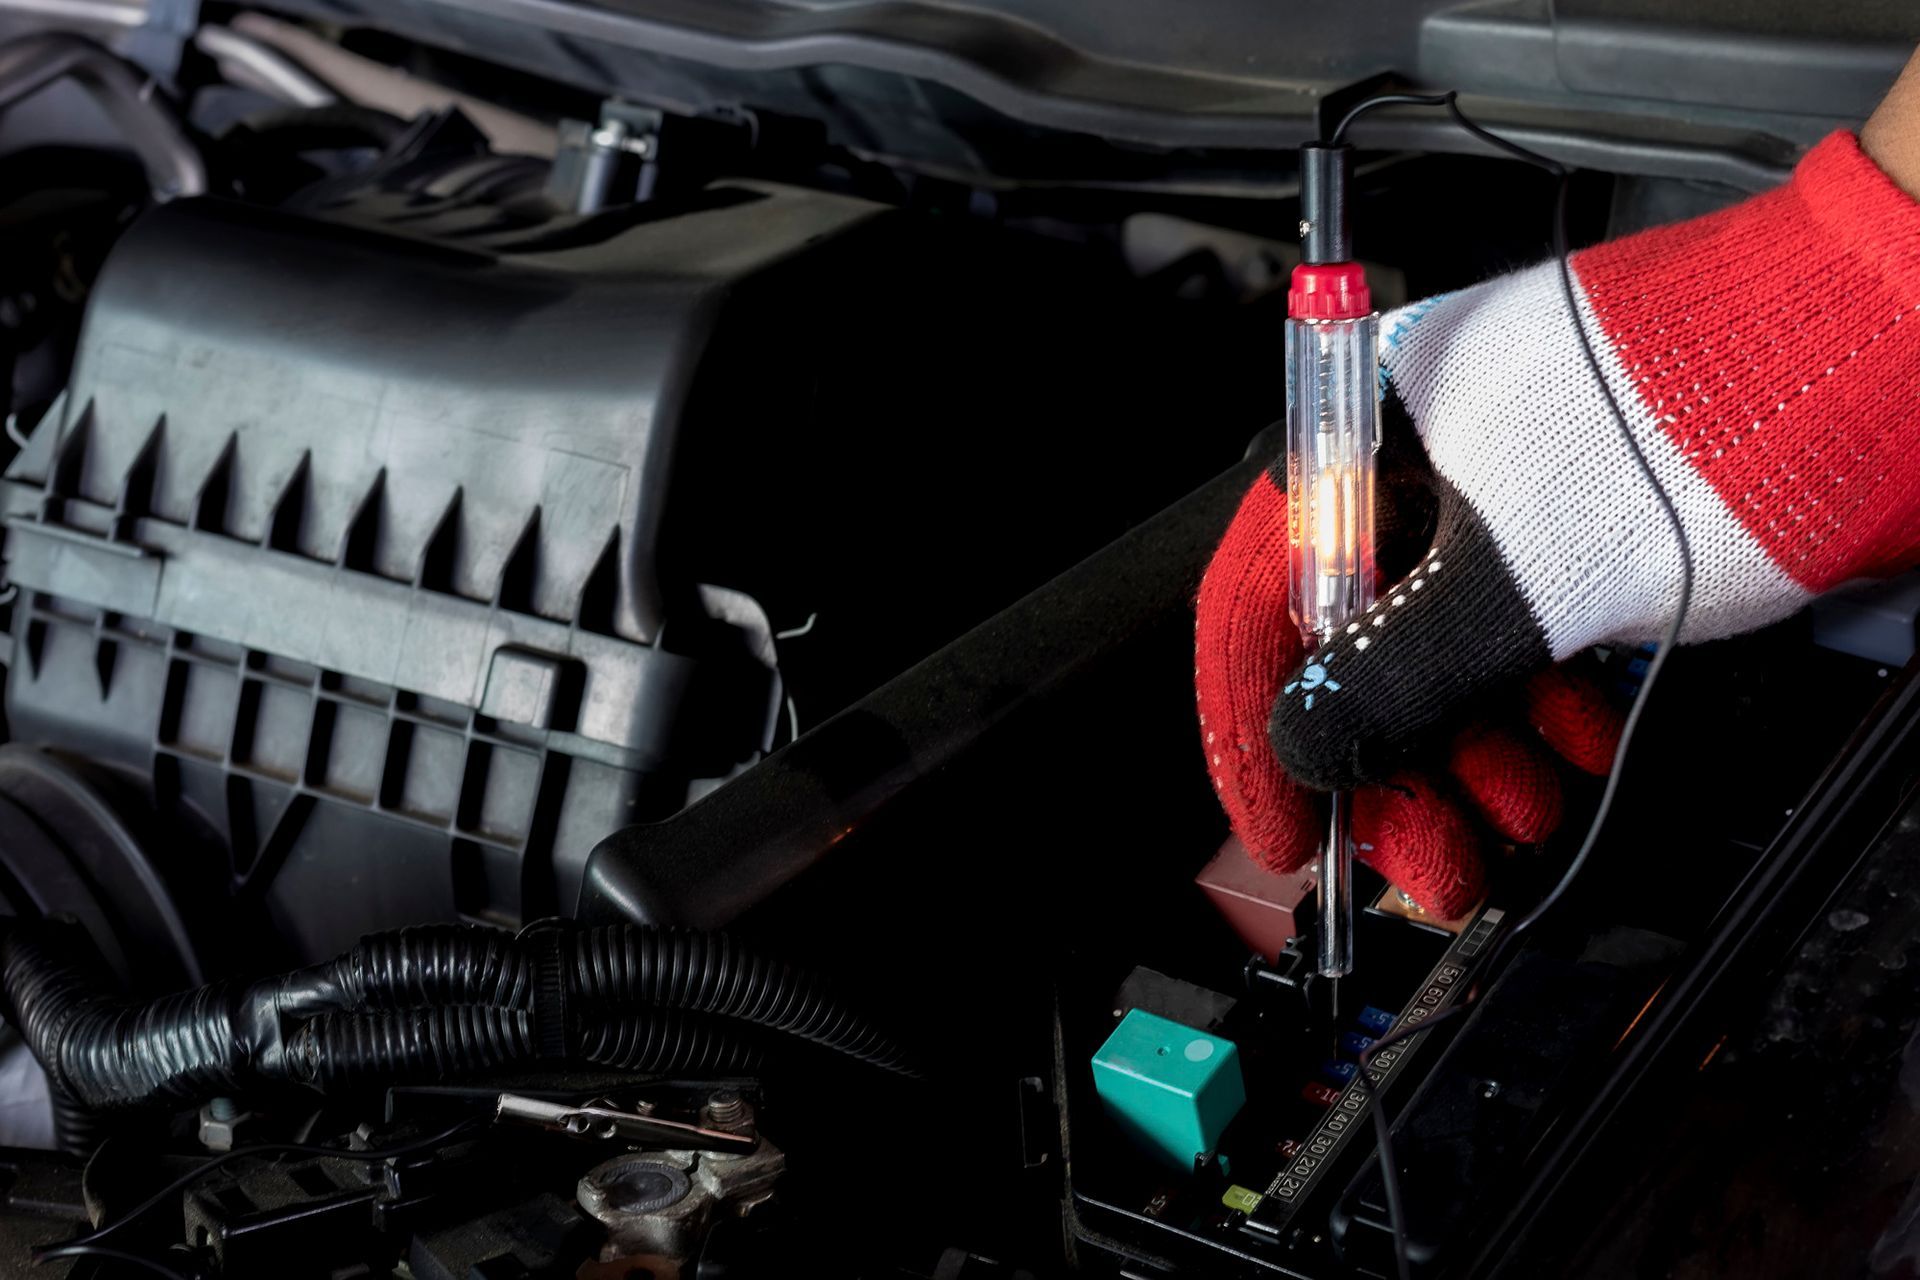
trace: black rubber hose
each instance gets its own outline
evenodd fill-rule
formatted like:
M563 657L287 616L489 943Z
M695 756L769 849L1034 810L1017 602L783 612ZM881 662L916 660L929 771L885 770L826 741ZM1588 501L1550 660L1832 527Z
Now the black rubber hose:
M49 1076L50 1086L84 1109L101 1110L166 1099L189 1100L230 1092L239 1083L240 1043L235 1034L233 989L221 983L146 1003L133 1003L113 994L99 962L76 945L86 935L75 927L60 928L10 922L0 930L0 987L6 994L15 1025Z
M666 1073L744 1075L757 1071L765 1055L757 1044L716 1020L678 1011L632 1012L598 1019L578 1026L575 1034L580 1056L592 1064L649 1074Z
M568 1000L578 1007L626 1010L637 1008L677 1009L748 1022L798 1037L893 1071L913 1075L903 1051L882 1033L834 999L822 979L754 952L725 935L621 926L582 929L568 922L547 922L540 927L560 930ZM343 1008L400 1008L453 1003L529 1008L535 982L531 937L478 926L444 925L412 928L366 938L327 970Z
M535 1057L532 1017L527 1011L495 1009L468 1005L415 1010L324 1014L310 1020L291 1037L286 1048L289 1077L323 1092L400 1083L438 1082L527 1062Z
M518 935L475 926L430 926L371 936L334 961L238 987L221 983L143 1003L116 995L83 930L72 924L0 922L0 980L16 1025L58 1089L78 1108L97 1111L241 1092L248 1086L283 1081L325 1090L403 1079L442 1079L538 1060L584 1060L636 1071L742 1071L757 1061L752 1044L727 1026L741 1021L806 1040L900 1074L914 1075L898 1045L833 999L820 979L760 955L725 937L620 926L587 930L555 921Z
M619 925L572 930L567 938L572 999L588 1007L649 1007L686 1010L749 1022L804 1039L892 1072L916 1075L900 1046L832 998L821 979L753 952L723 935Z
M371 1063L409 1047L434 1069L479 1070L500 1060L513 1039L489 1039L482 1028L466 1033L456 1021L440 1034L397 1020L373 1032L371 1023L328 1023L300 1040L301 1020L332 1011L526 1005L531 991L526 961L507 932L470 926L431 926L369 937L335 961L240 989L222 983L141 1004L115 995L100 966L84 957L80 930L15 923L0 931L0 980L22 1034L56 1086L80 1109L98 1110L171 1100L194 1100L234 1091L246 1080L291 1079L320 1087L366 1076ZM326 1068L324 1053L336 1043L347 1056L339 1073Z
M398 1083L436 1083L531 1062L537 1058L531 1015L523 1011L457 1006L435 1009L321 1015L308 1022L288 1041L290 1078L324 1092ZM570 1039L571 1058L614 1069L646 1073L746 1074L758 1069L764 1055L758 1047L712 1019L672 1011L628 1013L578 1023Z
M436 1083L531 1062L537 1057L530 1013L458 1005L437 1009L320 1015L303 1026L287 1044L291 1078L323 1092L402 1083ZM763 1056L758 1047L709 1019L674 1011L613 1016L578 1024L573 1031L570 1057L597 1065L641 1073L746 1074L758 1068Z
M521 939L504 930L472 925L426 925L367 936L327 967L343 1008L397 1009L452 1004L474 1004L513 1009L529 1007L533 994L532 959Z
M83 930L69 924L11 921L0 924L0 983L20 1032L49 1076L50 1087L76 1109L99 1112L152 1103L197 1101L266 1082L289 1081L325 1090L383 1078L445 1078L532 1057L531 1012L452 1003L475 992L517 1000L527 981L504 931L454 928L401 931L368 939L336 961L240 988L221 983L147 1002L130 1001L115 993ZM439 1008L388 1011L378 1007L413 1000L441 1002ZM368 1012L339 1012L365 1003L376 1007Z
M59 1089L50 1087L49 1093L53 1125L53 1139L58 1150L81 1157L90 1157L113 1129L106 1116L82 1106Z

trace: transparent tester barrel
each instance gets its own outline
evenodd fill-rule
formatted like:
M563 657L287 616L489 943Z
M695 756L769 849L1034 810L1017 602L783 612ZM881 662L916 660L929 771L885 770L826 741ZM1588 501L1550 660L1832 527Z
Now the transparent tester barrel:
M1380 414L1377 363L1377 315L1335 320L1288 319L1285 330L1288 377L1287 478L1289 492L1291 615L1305 636L1325 640L1372 604L1375 585L1374 546L1374 499Z

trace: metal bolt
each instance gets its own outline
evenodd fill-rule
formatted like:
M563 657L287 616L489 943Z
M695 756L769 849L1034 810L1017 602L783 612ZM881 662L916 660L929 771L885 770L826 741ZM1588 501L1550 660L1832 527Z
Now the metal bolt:
M202 1105L198 1113L198 1138L209 1151L224 1152L234 1149L237 1134L251 1121L251 1114L243 1109L233 1098L214 1098Z
M716 1128L726 1128L741 1124L748 1119L750 1114L746 1102L736 1090L722 1088L710 1095L703 1109L706 1122Z

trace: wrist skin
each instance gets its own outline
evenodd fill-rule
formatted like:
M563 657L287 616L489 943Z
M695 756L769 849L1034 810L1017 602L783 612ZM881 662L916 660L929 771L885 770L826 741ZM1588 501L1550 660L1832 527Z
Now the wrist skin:
M1920 199L1920 52L1916 52L1859 134L1862 150L1909 196Z

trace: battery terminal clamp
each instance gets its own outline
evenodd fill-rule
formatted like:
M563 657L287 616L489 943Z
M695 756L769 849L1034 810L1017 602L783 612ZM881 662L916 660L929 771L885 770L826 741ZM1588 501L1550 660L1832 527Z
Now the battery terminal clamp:
M582 1104L565 1104L503 1092L496 1101L496 1122L524 1125L588 1140L621 1140L646 1147L748 1154L759 1146L755 1133L729 1131L661 1117L622 1108L603 1098Z

